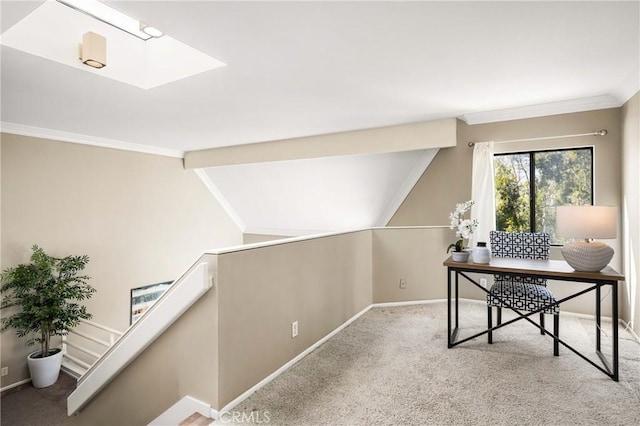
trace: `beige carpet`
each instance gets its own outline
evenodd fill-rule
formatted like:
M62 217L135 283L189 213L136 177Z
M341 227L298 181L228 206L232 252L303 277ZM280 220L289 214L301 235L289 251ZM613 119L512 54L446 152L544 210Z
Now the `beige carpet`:
M446 303L432 304L372 309L352 324L224 416L223 421L243 420L247 423L268 422L277 425L622 425L640 425L640 345L626 332L620 333L620 381L616 383L561 345L559 357L553 357L553 339L541 335L532 325L521 321L495 332L493 345L487 345L485 336L447 350L446 327ZM561 336L578 349L587 351L595 361L594 322L566 315L561 315ZM462 302L461 307L461 337L470 335L486 322L486 308L480 304ZM604 337L604 343L609 347L610 338Z

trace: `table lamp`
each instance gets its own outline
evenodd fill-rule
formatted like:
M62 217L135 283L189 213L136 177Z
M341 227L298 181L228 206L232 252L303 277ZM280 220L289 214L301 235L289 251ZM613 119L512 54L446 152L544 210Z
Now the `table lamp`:
M582 205L580 206L558 206L556 213L556 232L559 237L583 239L585 241L574 241L564 246L561 251L567 263L577 271L588 271L592 272L599 271L606 267L613 256L614 250L604 243L591 240L596 239L612 239L617 237L617 207Z

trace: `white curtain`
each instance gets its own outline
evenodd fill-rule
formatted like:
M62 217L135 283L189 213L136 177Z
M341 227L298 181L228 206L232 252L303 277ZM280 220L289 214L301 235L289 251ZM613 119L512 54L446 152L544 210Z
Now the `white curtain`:
M475 247L477 242L481 241L489 243L489 232L495 229L496 224L495 209L495 192L493 160L494 142L486 142L484 143L476 143L474 146L472 172L472 198L475 202L471 210L471 219L478 219L478 226L472 237L470 242L471 247Z

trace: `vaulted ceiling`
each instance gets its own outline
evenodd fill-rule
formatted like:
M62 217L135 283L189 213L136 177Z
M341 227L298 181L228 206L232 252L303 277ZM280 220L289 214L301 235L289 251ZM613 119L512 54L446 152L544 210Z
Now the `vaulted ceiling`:
M187 151L370 128L459 116L472 123L534 115L619 106L637 91L640 72L639 1L513 2L390 2L152 1L107 1L122 12L163 30L167 35L221 61L228 65L146 90L100 76L99 72L64 65L3 45L1 53L1 114L3 131L125 148L180 157ZM281 175L266 164L206 171L208 176L249 228L289 227L308 229L341 228L345 223L326 223L311 214L304 223L259 222L249 200L260 190L259 182L271 181L275 187L279 175L294 180L322 176L326 186L318 193L329 206L356 191L365 199L374 200L368 213L342 211L375 222L394 204L387 188L403 186L423 153L387 154L368 158L357 156L310 161L309 167L282 163ZM40 1L1 1L3 35L44 2ZM337 181L342 167L376 178L347 189ZM78 43L83 33L96 29L78 28ZM276 215L278 208L274 204L269 214Z
M391 153L319 158L290 161L215 167L204 169L205 177L224 198L236 215L235 221L248 233L294 236L374 226L385 226L436 154L437 149Z

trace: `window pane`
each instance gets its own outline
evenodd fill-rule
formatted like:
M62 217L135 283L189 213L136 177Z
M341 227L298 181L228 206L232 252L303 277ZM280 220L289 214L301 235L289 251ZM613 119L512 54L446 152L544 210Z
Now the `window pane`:
M496 201L496 222L497 230L512 232L528 232L530 228L530 186L529 182L530 166L530 155L522 154L499 155L494 157Z
M557 205L575 205L592 204L592 149L569 150L546 152L537 152L533 154L535 159L536 198L535 232L549 232L552 244L563 244L567 241L556 238L555 234L556 222L555 214Z
M592 204L592 170L593 164L591 148L579 148L553 151L530 152L498 155L494 157L496 193L496 209L497 229L512 232L546 232L550 234L552 244L564 244L569 241L556 237L556 207L562 205L577 205ZM532 161L534 172L534 197L530 199L530 172ZM533 204L535 210L532 216L530 209Z

